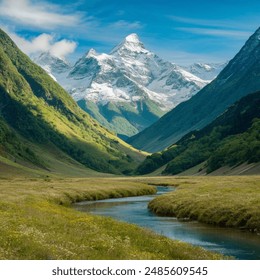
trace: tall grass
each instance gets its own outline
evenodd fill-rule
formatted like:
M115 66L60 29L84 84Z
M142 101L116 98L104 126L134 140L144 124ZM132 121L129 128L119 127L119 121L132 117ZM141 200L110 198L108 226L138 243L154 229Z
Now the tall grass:
M172 180L172 184L178 185L176 191L159 197L153 200L149 204L149 208L154 212L160 215L166 215L175 216L179 218L187 218L214 225L230 227L241 228L256 232L260 232L260 176L250 176L224 177L197 177L177 178Z
M220 259L224 256L209 252L201 248L192 246L178 241L174 241L133 225L116 221L110 218L95 216L79 212L69 207L73 201L101 199L106 198L150 194L155 192L155 188L142 182L125 180L120 178L68 179L47 178L43 179L20 179L0 179L0 259Z

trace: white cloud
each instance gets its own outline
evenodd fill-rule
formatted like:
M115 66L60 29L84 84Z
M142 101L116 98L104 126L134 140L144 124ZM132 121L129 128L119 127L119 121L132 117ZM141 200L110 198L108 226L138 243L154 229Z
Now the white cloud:
M69 54L73 53L75 50L77 45L75 42L64 39L62 40L57 42L52 45L50 49L50 53L51 53L55 56L59 57L60 58L64 58Z
M77 46L75 42L64 39L63 39L59 41L55 41L55 36L53 35L48 34L44 33L30 40L26 40L26 39L17 35L18 34L8 32L10 36L22 51L26 53L28 55L32 55L38 53L45 52L49 52L53 55L59 58L63 59L68 55L74 52Z
M62 5L54 4L52 3L57 1L45 0L0 0L0 25L8 26L8 31L13 30L12 37L23 51L27 53L32 53L34 49L49 49L49 43L51 40L47 35L39 37L40 43L36 40L25 40L24 38L17 36L17 30L38 31L49 33L50 31L56 34L70 34L83 40L95 41L107 46L112 47L111 45L117 43L125 36L143 28L143 24L139 21L131 21L123 20L104 22L103 20L90 15L85 11L80 11L70 10ZM63 41L60 46L66 52L72 51L75 45L71 45L69 41ZM59 47L55 47L53 51L56 54L63 55ZM120 10L118 15L124 15L126 11Z
M81 17L79 13L73 14L73 15L61 13L62 9L60 6L40 1L34 2L31 0L0 0L0 13L1 17L9 18L11 20L27 26L32 26L37 27L43 29L52 29L56 27L63 26L75 26L81 21Z

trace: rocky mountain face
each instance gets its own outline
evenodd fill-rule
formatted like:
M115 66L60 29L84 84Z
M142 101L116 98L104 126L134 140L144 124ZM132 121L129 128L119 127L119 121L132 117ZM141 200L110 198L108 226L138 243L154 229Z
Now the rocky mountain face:
M228 108L232 104L242 97L247 95L260 89L260 27L248 40L239 52L227 65L215 79L189 100L180 104L172 110L166 114L157 122L137 135L129 139L130 144L139 149L153 152L162 150L179 140L182 136L191 131L203 128Z
M209 82L207 77L207 81L191 73L188 68L181 67L163 60L155 54L146 49L136 34L132 34L128 36L108 54L99 54L93 49L89 50L86 54L77 61L74 66L69 66L67 62L54 58L49 54L43 54L34 61L41 66L67 90L83 109L105 126L114 131L123 138L134 135L158 120L162 115L182 102L188 100Z

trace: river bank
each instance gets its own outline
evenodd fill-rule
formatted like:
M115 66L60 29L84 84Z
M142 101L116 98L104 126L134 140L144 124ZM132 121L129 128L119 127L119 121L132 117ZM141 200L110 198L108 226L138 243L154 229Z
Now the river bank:
M179 219L192 220L196 220L200 222L223 227L228 227L244 229L260 234L260 176L238 176L234 177L228 176L217 176L215 177L196 177L176 178L171 181L177 186L176 191L159 197L153 200L149 203L149 207L155 214L166 216L173 216Z
M85 200L93 200L117 197L151 194L155 193L155 188L137 179L129 178L59 178L47 177L43 179L29 178L5 178L0 180L0 259L130 259L223 259L224 256L178 241L174 241L134 225L116 221L110 218L96 216L78 212L70 207L73 202Z
M255 234L250 233L250 232L227 228L207 225L207 224L194 221L183 221L173 217L158 216L148 209L148 203L154 199L175 190L177 188L158 186L156 195L148 195L137 197L130 197L92 201L86 201L73 204L73 206L76 210L100 216L107 216L117 220L133 224L149 229L158 234L161 234L174 240L178 240L189 243L193 245L202 247L207 250L214 252L220 253L226 256L233 256L235 259L246 260L260 259L260 238Z

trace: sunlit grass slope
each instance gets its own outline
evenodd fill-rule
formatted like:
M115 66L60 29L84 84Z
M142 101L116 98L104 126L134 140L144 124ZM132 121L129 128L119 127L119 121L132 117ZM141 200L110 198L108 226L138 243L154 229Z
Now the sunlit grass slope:
M143 154L132 148L114 135L91 118L88 114L81 110L78 106L65 90L58 85L45 71L35 64L24 54L20 51L8 36L4 32L0 30L0 148L0 154L5 157L15 161L23 160L41 168L49 169L46 163L33 147L36 145L47 150L51 147L54 146L81 164L97 171L115 173L128 173L139 162L144 158Z

